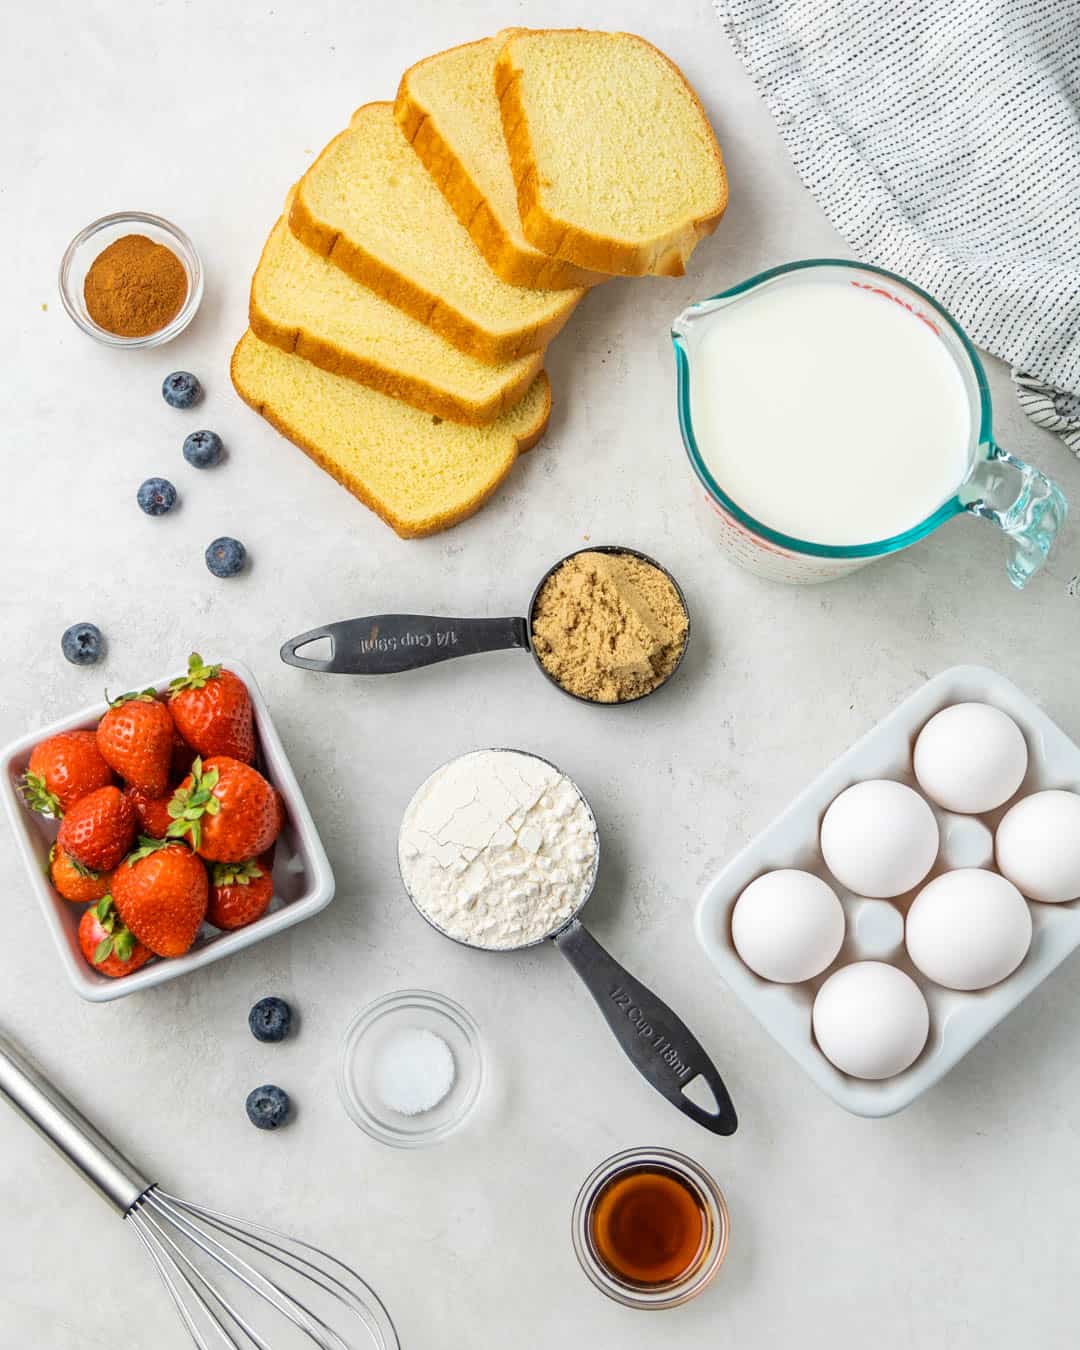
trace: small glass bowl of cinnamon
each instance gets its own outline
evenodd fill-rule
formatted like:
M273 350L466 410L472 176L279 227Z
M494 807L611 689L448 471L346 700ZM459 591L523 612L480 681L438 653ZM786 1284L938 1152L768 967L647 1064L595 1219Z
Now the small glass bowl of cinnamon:
M82 331L103 344L123 348L150 348L162 345L179 335L193 319L203 296L204 278L201 260L190 238L170 221L150 213L127 211L104 216L82 229L65 251L59 270L59 288L64 308Z

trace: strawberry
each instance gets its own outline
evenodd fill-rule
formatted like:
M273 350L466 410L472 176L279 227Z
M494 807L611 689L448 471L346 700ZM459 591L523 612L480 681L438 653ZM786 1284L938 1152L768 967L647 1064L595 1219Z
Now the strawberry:
M112 871L128 851L135 837L137 822L135 807L116 786L106 786L79 799L63 818L57 837L57 846L83 866L98 871Z
M268 852L258 858L240 863L213 863L211 867L211 881L209 902L206 917L209 923L222 930L233 930L246 926L261 917L266 911L273 897L272 858Z
M177 727L186 742L202 756L225 755L249 764L254 757L255 745L253 711L250 697L243 681L219 664L206 666L198 652L189 656L188 674L170 682L170 707Z
M139 788L151 797L160 797L168 791L175 730L169 707L157 700L154 689L125 694L111 702L97 729L97 746L103 758L129 785Z
M31 810L59 819L80 798L112 782L112 772L98 749L94 732L85 729L59 733L38 744L32 751L22 785L24 799Z
M252 858L266 851L275 841L282 827L282 811L276 790L256 769L231 757L217 756L204 761L196 758L191 773L178 788L169 806L173 821L169 831L171 838L188 836L196 851L209 861L236 862Z
M118 978L131 974L147 963L153 953L136 940L131 932L118 918L111 895L106 894L97 904L85 911L79 923L78 938L81 951L86 959L99 973L112 978Z
M151 797L139 788L128 786L123 793L131 802L136 812L140 834L159 839L165 837L172 820L168 810L171 794L155 797Z
M94 871L81 865L54 844L50 849L48 873L52 884L61 897L74 903L82 903L100 900L109 892L112 874Z
M197 753L183 738L178 731L174 731L174 737L169 779L170 785L174 787L185 777L190 773L191 767Z
M186 845L177 841L156 840L142 837L137 848L117 869L113 878L112 895L121 918L139 941L160 957L175 957L186 953L194 942L206 912L208 897L208 881L205 865Z

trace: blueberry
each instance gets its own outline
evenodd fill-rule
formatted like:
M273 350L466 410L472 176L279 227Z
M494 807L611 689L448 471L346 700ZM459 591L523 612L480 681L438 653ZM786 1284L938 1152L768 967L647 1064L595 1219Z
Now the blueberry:
M290 1100L286 1092L274 1085L264 1085L253 1090L246 1099L246 1110L249 1119L253 1125L262 1130L273 1130L287 1122L290 1111Z
M188 463L197 468L202 469L212 467L220 461L223 451L223 443L217 433L207 430L199 430L188 435L183 444L183 454Z
M178 371L167 376L162 385L162 393L165 400L172 407L183 409L191 408L201 396L201 386L197 378L188 372Z
M63 654L66 660L73 664L82 666L95 664L102 656L103 640L101 632L97 626L91 623L77 623L66 629L62 635L61 644Z
M145 480L140 486L137 493L137 500L142 511L151 516L160 516L170 511L177 502L177 493L175 487L166 479L156 477Z
M249 1011L248 1022L252 1035L260 1042L276 1043L282 1041L289 1033L291 1021L291 1008L287 1002L277 997L266 997L257 1002Z
M239 541L230 537L221 537L212 541L205 551L205 559L207 567L215 576L223 578L234 576L243 569L246 557L246 550Z

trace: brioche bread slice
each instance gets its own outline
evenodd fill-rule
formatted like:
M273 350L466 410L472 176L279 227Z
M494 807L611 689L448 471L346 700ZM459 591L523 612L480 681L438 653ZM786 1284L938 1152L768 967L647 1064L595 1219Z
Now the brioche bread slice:
M537 248L583 267L626 275L681 275L696 243L714 229L727 204L727 183L720 149L698 98L672 61L643 39L632 34L569 30L510 30L496 60L496 88L524 234Z
M517 286L552 288L593 285L607 279L607 275L576 267L534 247L524 236L518 211L517 195L503 134L495 84L495 62L506 33L449 49L418 62L403 74L394 106L394 117L492 270L504 281Z
M330 142L299 183L289 216L290 229L301 241L395 305L435 330L453 345L485 362L502 363L543 349L562 327L584 292L581 288L546 291L510 286L494 274L396 124L390 103L371 103L356 111L349 128Z
M519 452L531 447L543 433L550 413L550 388L546 374L541 371L520 403L488 427L468 427L434 417L351 380L325 371L299 357L263 342L248 331L240 340L232 356L231 376L238 395L404 538L427 536L456 524L478 510L508 474Z
M295 239L282 217L272 229L252 280L248 324L257 338L300 356L331 373L348 377L432 414L470 425L486 425L520 401L542 367L542 353L531 354L500 365L486 364L452 346L431 329L386 301Z

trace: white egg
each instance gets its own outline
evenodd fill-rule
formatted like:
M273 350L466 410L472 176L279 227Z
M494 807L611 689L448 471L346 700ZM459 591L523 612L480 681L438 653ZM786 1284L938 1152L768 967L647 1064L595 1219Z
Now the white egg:
M1036 793L1022 799L1009 809L999 824L995 840L996 861L1000 871L1029 899L1049 903L1060 903L1080 898L1080 795L1069 791L1053 789Z
M854 1077L873 1080L889 1078L909 1067L922 1052L929 1032L929 1011L921 990L909 976L892 965L874 961L864 961L845 966L827 979L818 992L813 1008L813 1029L819 1048L839 1070Z
M909 955L917 968L933 982L958 991L984 989L1001 981L1019 966L1029 950L1033 926L1030 911L1020 891L1003 876L983 869L967 868L945 873L925 885L909 909L906 922L906 942Z
M937 856L940 841L937 821L927 802L911 788L893 780L873 780L855 784L843 792L830 804L821 824L820 843L825 862L839 883L860 895L878 898L896 897L913 888L926 876Z
M947 707L931 718L920 733L914 747L914 772L923 790L932 801L952 812L972 814L993 810L1009 799L1019 788L1028 768L1028 748L1023 733L1011 717L992 705L970 702Z
M845 924L843 908L833 890L820 877L795 869L782 869L761 875L740 894L732 914L732 936L737 952L745 964L762 978L779 983L797 983L817 976L833 962L844 940Z

